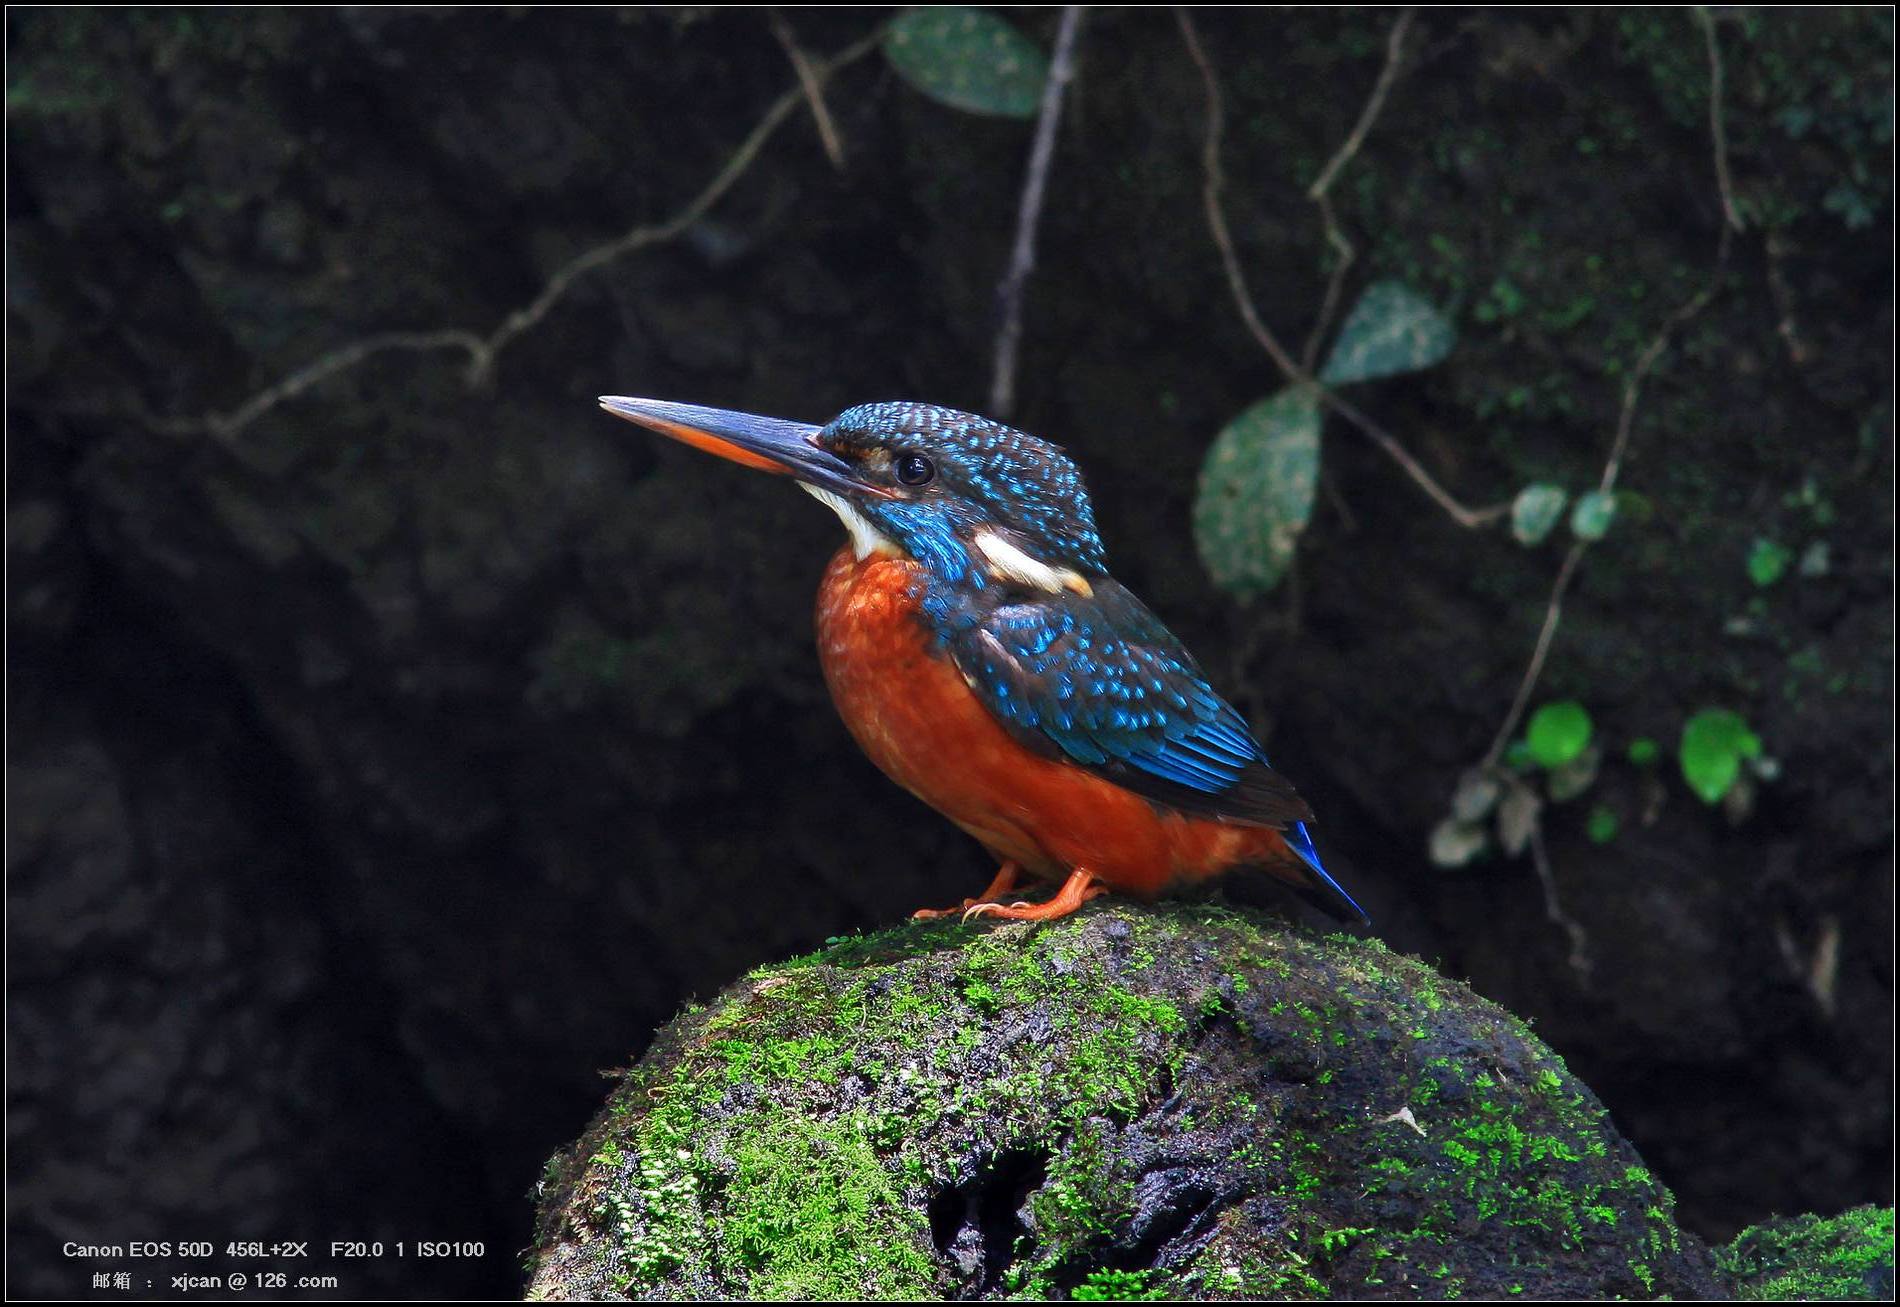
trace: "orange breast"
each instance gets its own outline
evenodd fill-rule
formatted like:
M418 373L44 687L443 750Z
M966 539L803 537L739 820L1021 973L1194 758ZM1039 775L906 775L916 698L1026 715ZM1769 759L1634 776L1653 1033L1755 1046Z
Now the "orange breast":
M1175 814L1072 763L1039 755L1014 740L977 698L947 655L937 652L919 613L923 576L914 561L875 555L859 561L848 546L834 557L825 574L817 606L818 651L834 701L853 736L881 770L985 845L993 854L1043 878L1059 878L1081 866L1121 892L1144 896L1159 894L1173 884L1212 876L1241 863L1285 864L1291 857L1276 831Z

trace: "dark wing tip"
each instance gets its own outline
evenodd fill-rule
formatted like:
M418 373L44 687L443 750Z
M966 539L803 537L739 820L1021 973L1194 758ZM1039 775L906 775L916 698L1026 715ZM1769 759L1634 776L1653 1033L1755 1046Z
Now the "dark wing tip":
M1309 806L1286 778L1261 761L1256 761L1244 770L1238 782L1220 797L1224 804L1231 804L1234 810L1229 815L1243 820L1254 820L1266 825L1278 826L1312 820L1313 814Z
M1262 762L1251 762L1232 785L1220 790L1204 790L1173 781L1119 758L1097 769L1117 784L1144 797L1188 815L1281 829L1313 819L1313 812L1289 781Z

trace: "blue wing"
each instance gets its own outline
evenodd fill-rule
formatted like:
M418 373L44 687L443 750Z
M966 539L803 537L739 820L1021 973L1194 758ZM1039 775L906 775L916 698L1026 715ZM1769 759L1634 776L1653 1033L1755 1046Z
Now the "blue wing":
M1038 595L998 605L947 635L951 655L971 687L1014 737L1047 756L1060 756L1169 807L1191 814L1281 829L1290 849L1312 870L1316 901L1335 915L1365 917L1362 910L1325 871L1304 823L1313 815L1289 782L1271 768L1243 717L1215 692L1187 650L1133 594L1106 576L1092 580L1092 595Z
M1123 785L1191 813L1283 828L1312 816L1291 785L1269 767L1243 718L1213 690L1187 651L1132 594L1104 576L1089 595L1041 596L996 606L949 641L959 669L993 713L1024 743L1111 777Z

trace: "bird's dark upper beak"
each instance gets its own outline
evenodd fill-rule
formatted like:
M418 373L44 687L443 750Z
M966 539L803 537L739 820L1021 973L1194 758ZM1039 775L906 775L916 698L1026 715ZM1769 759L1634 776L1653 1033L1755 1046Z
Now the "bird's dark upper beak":
M784 475L823 489L851 494L888 496L890 492L862 481L852 466L818 444L819 426L725 410L640 398L601 396L598 401L604 410L680 441L748 467Z

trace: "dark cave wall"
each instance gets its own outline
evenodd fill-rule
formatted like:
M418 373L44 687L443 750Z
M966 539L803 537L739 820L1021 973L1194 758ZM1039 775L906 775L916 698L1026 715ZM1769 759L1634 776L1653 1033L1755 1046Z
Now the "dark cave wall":
M852 402L903 395L980 408L1029 129L931 105L871 55L827 87L848 160L833 170L804 115L786 121L723 202L682 234L587 275L472 388L453 352L381 353L223 438L165 421L235 407L324 351L376 331L491 327L588 246L679 212L792 80L766 24L749 12L71 11L9 14L9 507L13 1288L61 1294L84 1284L54 1250L132 1212L216 1230L485 1237L497 1256L425 1272L428 1287L512 1292L538 1163L595 1108L601 1083L679 1003L753 965L969 892L988 872L975 848L859 758L826 702L809 641L810 594L837 529L798 494L643 437L593 411L593 395L621 390L819 420ZM1201 85L1166 11L1091 14L1029 295L1017 424L1066 444L1086 469L1116 570L1200 653L1322 815L1321 840L1385 937L1537 1022L1712 1237L1769 1214L1890 1200L1891 666L1890 147L1864 105L1890 105L1890 19L1869 11L1764 12L1723 19L1731 167L1749 216L1712 305L1682 331L1644 394L1622 483L1638 495L1584 562L1538 696L1585 701L1607 739L1674 735L1705 703L1742 708L1783 770L1737 826L1674 783L1650 826L1641 774L1612 757L1587 802L1548 812L1553 877L1598 963L1583 985L1523 861L1441 873L1423 855L1459 772L1482 754L1524 667L1559 554L1456 528L1349 427L1327 427L1322 500L1288 596L1242 608L1211 587L1193 554L1187 507L1212 433L1278 382L1235 314L1200 212ZM1337 195L1366 279L1400 276L1446 306L1462 335L1443 367L1355 394L1468 503L1494 503L1531 480L1594 481L1633 359L1707 274L1722 214L1710 164L1703 42L1687 13L1421 14L1411 63ZM1302 340L1323 293L1323 234L1302 188L1350 128L1377 71L1389 15L1208 12L1198 19L1227 91L1227 212L1261 310L1288 340ZM1754 537L1829 542L1829 572L1756 590L1742 565ZM871 29L874 13L791 11L801 42L831 52ZM1804 978L1830 920L1841 940L1830 1013ZM1581 812L1601 800L1625 816L1617 841L1590 843ZM415 1290L415 1267L382 1266L363 1291ZM1047 48L1053 10L1013 16Z

